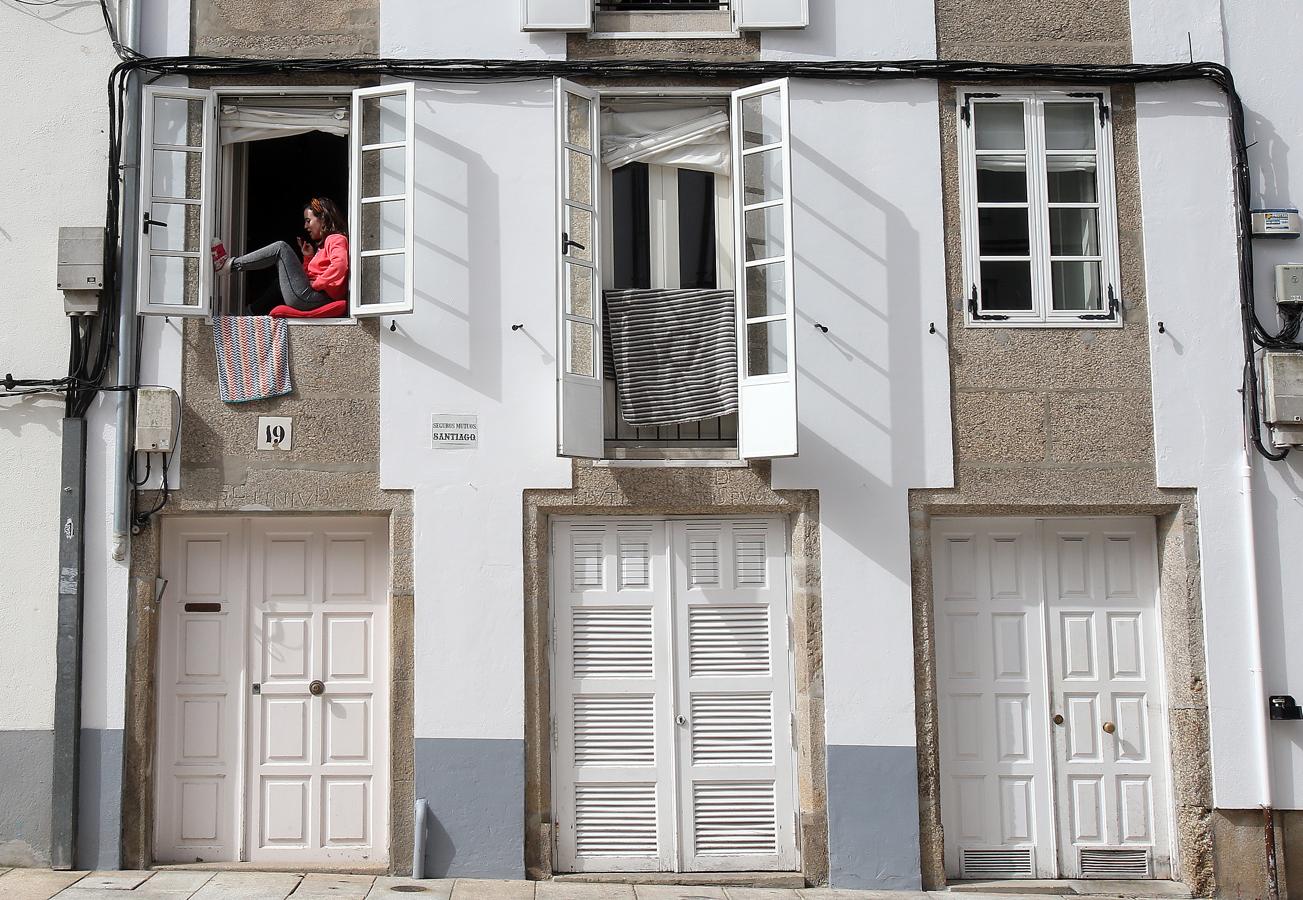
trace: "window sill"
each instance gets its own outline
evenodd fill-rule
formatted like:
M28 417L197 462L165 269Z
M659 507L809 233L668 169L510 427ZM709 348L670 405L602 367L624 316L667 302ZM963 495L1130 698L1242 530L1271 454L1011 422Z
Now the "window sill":
M592 467L601 468L746 468L750 461L742 459L667 459L604 459L587 461Z
M977 321L965 317L965 328L982 329L1087 329L1121 329L1125 322L1120 318L1109 320L1019 321L1015 320Z

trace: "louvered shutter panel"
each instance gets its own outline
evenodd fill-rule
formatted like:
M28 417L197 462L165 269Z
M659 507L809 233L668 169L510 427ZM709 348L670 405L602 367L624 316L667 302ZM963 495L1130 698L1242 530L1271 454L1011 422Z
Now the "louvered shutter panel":
M668 585L662 564L666 555L664 523L635 520L627 522L559 522L554 525L553 559L554 649L554 714L557 737L556 792L560 869L573 872L663 870L673 868L674 825L670 755L672 706Z
M684 871L794 870L796 866L790 684L788 657L786 534L781 519L674 523L677 692L678 714L687 720L678 727L682 864Z
M593 0L521 0L522 8L522 30L561 31L586 31L592 28Z
M737 27L741 30L758 30L805 27L809 22L808 0L733 0L736 5Z

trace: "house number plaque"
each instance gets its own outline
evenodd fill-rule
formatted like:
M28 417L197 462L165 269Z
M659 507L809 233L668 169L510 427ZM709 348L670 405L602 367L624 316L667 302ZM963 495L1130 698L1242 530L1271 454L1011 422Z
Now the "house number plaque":
M257 447L258 451L271 450L283 450L287 451L292 449L292 417L258 417Z

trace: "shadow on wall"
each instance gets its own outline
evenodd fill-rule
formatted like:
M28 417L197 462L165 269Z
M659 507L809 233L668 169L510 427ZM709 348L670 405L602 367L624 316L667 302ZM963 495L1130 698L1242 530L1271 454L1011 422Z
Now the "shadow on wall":
M415 248L414 252L415 314L398 323L397 333L385 335L386 343L416 362L495 401L502 401L503 305L502 272L512 265L503 233L501 176L484 156L472 149L475 141L510 140L513 134L492 132L504 119L490 116L485 131L471 132L466 105L483 105L488 113L516 106L552 107L552 88L549 80L531 91L525 86L513 84L514 94L469 88L447 89L417 82ZM546 306L547 321L551 321L554 287L550 279L538 292L539 306ZM554 155L550 143L546 147L518 147L518 151ZM549 352L535 341L548 365L553 361ZM538 188L551 193L551 182Z

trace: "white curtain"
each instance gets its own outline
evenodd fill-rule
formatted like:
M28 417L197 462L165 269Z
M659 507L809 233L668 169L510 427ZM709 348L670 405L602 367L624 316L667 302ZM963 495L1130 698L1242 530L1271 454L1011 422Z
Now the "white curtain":
M342 136L348 136L350 126L348 110L343 107L320 108L302 107L263 107L231 103L222 105L219 118L220 141L222 145L291 136L316 131Z
M718 106L699 104L668 104L662 100L632 101L623 106L609 108L603 112L601 149L603 164L612 169L635 162L689 169L728 175L730 170L730 135L728 113Z

